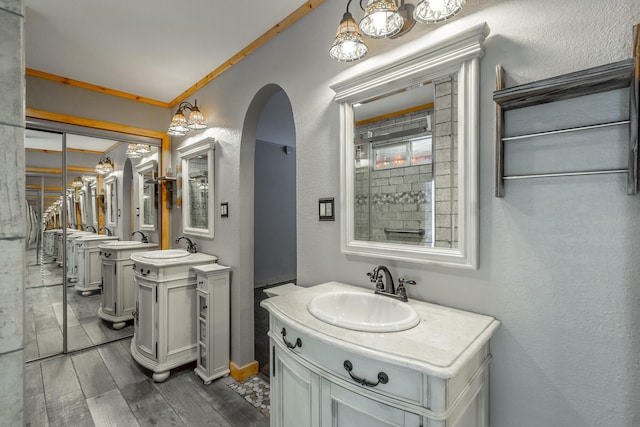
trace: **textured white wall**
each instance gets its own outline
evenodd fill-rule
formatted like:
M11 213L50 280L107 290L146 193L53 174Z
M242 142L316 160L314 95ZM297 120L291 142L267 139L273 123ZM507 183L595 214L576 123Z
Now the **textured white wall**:
M505 199L493 198L494 148L494 72L496 64L504 65L510 86L629 58L631 51L631 27L640 21L640 4L635 0L592 1L468 0L464 11L450 23L417 27L401 39L370 42L370 57L433 31L449 33L486 21L491 30L481 65L480 146L480 265L478 271L462 271L341 255L339 251L339 219L334 223L317 221L317 201L319 197L339 196L339 112L328 83L350 64L337 64L327 54L346 2L328 0L311 13L198 92L196 96L212 127L204 132L216 138L215 240L197 240L200 251L219 255L220 263L232 266L232 360L240 365L253 361L253 329L252 196L253 147L245 141L254 141L260 109L277 87L261 91L268 83L281 86L291 101L296 134L298 279L300 284L311 285L334 279L369 287L364 273L381 262L389 266L395 275L415 279L420 283L409 290L411 297L492 315L503 321L492 342L491 389L491 423L492 427L564 426L640 426L640 279L640 196L627 196L623 176L581 177L507 184ZM29 107L77 115L126 124L163 130L171 114L103 96L80 93L80 88L62 88L27 78ZM562 123L580 119L582 111L594 103L604 112L624 110L625 96L614 94L564 103L535 119L511 117L514 132L530 124L543 127L548 120ZM555 166L572 170L575 158L558 154ZM180 209L173 208L172 238L181 233ZM578 161L586 161L599 134L591 134L588 149L579 150ZM222 200L230 202L230 218L220 219L217 208ZM139 116L122 113L130 108L143 110ZM541 166L535 154L532 165ZM354 3L351 13L360 16ZM174 147L183 141L174 138ZM174 150L174 170L178 158Z
M196 94L213 127L206 131L220 142L216 150L216 207L220 200L229 200L231 217L223 221L216 217L216 240L199 244L201 250L215 254L234 268L232 320L232 358L238 365L252 361L251 300L251 260L243 246L250 245L236 209L251 205L250 194L240 189L241 175L252 173L250 168L240 169L241 144L245 115L256 92L271 82L282 87L291 100L296 130L297 170L298 280L305 286L335 279L367 287L365 272L378 263L386 263L395 274L418 280L418 286L409 290L412 297L497 316L503 323L492 342L491 389L491 418L493 427L639 425L639 409L640 299L638 287L640 250L640 197L627 195L623 176L587 177L507 184L507 198L493 198L494 148L494 70L497 63L506 67L508 86L625 59L631 55L631 26L640 21L640 5L634 0L604 2L588 1L470 0L460 16L448 24L417 28L400 40L371 42L371 56L432 31L451 32L485 21L491 30L481 64L480 267L477 271L462 271L348 256L339 253L339 222L318 222L316 213L318 197L339 196L339 111L328 85L332 78L350 65L333 63L328 57L328 48L344 9L344 2L330 0ZM579 100L554 114L560 116L588 101ZM603 100L616 108L621 101L614 96ZM562 166L572 170L572 159L564 156Z

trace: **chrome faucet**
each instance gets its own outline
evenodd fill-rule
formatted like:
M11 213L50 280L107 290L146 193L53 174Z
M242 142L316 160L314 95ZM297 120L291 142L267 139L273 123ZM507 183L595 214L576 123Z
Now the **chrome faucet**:
M196 253L197 251L197 249L196 244L192 242L189 238L182 236L178 238L177 238L175 242L176 244L180 242L180 241L184 239L185 240L188 242L187 251L191 253Z
M105 230L107 234L107 236L111 236L113 235L111 230L106 227L99 227L101 228L97 231Z
M143 233L143 232L136 230L131 235L131 237L133 237L137 234L139 233L141 236L141 242L144 243L149 243L148 236Z
M392 276L389 270L386 266L381 265L374 268L372 272L366 273L372 283L375 283L376 287L375 294L387 296L406 302L408 301L405 284L414 285L417 283L412 280L406 280L403 278L398 278L398 287L396 291Z
M94 226L92 225L88 225L86 226L85 227L85 231L89 231L89 229L92 229L92 232L96 233L96 230Z

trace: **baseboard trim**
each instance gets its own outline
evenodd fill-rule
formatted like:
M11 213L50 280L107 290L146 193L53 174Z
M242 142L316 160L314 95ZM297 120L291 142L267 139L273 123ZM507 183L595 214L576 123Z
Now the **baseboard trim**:
M252 376L257 374L259 370L259 366L258 361L254 361L244 366L240 367L230 360L229 366L230 370L230 374L235 380L239 382L243 381Z

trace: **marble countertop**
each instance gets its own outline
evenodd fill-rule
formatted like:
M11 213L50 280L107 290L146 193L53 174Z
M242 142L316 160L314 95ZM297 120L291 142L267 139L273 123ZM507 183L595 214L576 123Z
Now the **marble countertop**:
M315 296L331 292L341 291L373 293L373 289L368 289L336 282L329 282L263 300L260 305L280 320L322 341L349 351L392 363L405 365L425 373L441 378L450 378L455 376L464 366L468 360L488 342L500 323L493 317L410 299L408 303L415 309L421 319L418 325L408 330L388 333L354 331L326 323L312 316L307 309L307 305Z
M156 251L142 251L140 252L136 252L131 255L131 259L138 264L159 267L166 267L184 265L192 265L217 262L217 257L215 256L199 252L190 254L186 256L171 258L164 258L154 259L145 257L145 254Z

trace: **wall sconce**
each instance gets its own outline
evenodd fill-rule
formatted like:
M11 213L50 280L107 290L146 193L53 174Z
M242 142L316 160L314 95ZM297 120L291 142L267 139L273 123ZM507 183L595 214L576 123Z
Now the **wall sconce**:
M151 152L150 145L144 144L139 144L129 144L126 151L126 156L129 158L140 158L147 154Z
M367 54L368 49L359 32L373 39L386 38L396 38L402 36L412 29L416 21L427 24L441 22L454 16L464 7L466 0L419 0L416 6L403 0L399 0L400 5L394 0L368 0L366 9L362 7L363 0L359 1L360 7L365 13L358 27L349 11L349 7L352 0L348 0L346 11L339 25L336 36L330 50L330 56L334 59L341 62L349 62L359 60Z
M196 99L193 105L188 102L181 102L176 113L173 117L167 132L170 135L181 136L185 136L188 131L193 130L203 129L207 128L206 120L203 115L199 110L197 105L197 101ZM185 117L184 112L187 108L190 112L189 119Z
M110 158L111 157L105 156L107 157L101 157L95 169L96 172L103 175L113 171L114 170L114 166Z
M71 185L74 188L80 188L84 186L84 183L81 177L76 177L73 181Z

